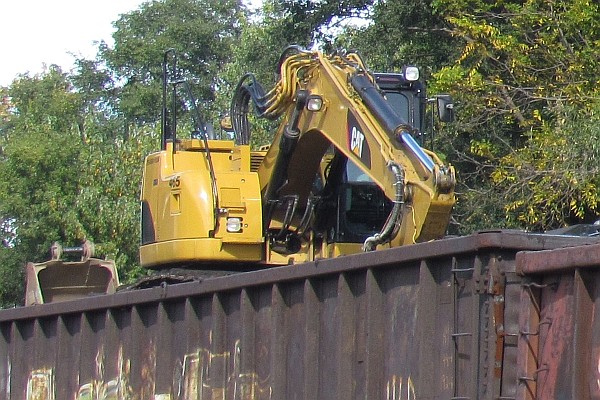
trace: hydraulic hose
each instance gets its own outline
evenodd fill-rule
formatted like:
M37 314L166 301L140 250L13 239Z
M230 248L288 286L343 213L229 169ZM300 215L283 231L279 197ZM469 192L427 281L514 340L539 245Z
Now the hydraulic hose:
M299 71L314 65L316 61L312 52L305 51L293 46L285 50L280 60L279 80L275 86L267 92L261 85L253 74L247 73L241 78L236 87L230 108L230 116L237 144L250 144L250 126L248 120L249 104L252 100L256 117L275 120L285 113L296 98L297 82Z
M291 155L292 155L300 137L300 132L298 128L299 119L308 99L308 92L300 89L297 93L295 107L280 139L279 146L279 153L274 165L272 175L263 200L265 208L264 211L264 229L266 230L268 226L272 212L272 201L276 199L278 190L285 184L288 176L288 169Z
M414 139L411 134L415 129L403 119L391 105L381 94L379 90L365 74L355 74L351 79L351 84L388 135L391 138L406 146L410 152L423 166L429 175L432 173L435 165L433 161L423 150Z
M385 223L380 232L366 239L363 245L363 251L367 252L375 250L378 245L391 241L397 234L402 220L402 210L404 203L404 172L400 166L393 161L389 161L388 166L394 175L395 180L394 185L395 189L395 198L393 201L393 206Z

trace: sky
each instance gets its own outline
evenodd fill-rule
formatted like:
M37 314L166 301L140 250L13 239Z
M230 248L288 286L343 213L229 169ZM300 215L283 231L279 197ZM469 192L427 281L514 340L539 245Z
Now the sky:
M103 40L112 45L113 22L119 19L120 15L137 9L145 0L0 0L0 28L2 32L0 43L0 86L8 86L18 74L27 73L34 75L44 71L44 65L58 64L66 73L72 69L74 57L70 53L91 59L95 57L97 47L95 43Z

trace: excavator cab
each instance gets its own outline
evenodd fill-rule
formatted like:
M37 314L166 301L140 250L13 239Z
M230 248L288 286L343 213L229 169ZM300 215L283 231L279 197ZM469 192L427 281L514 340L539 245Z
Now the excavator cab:
M326 213L332 216L326 229L328 242L335 243L362 243L369 237L381 231L392 208L392 203L370 177L357 167L356 164L340 155L344 165L341 175L335 178L329 177L337 182L332 199L328 204L329 208Z
M415 129L418 135L418 141L422 142L425 125L426 108L427 102L425 86L421 80L418 68L414 67L404 67L402 73L374 73L375 81L379 87L384 93L387 100L401 117Z
M375 73L374 77L377 84L384 93L387 100L401 117L415 129L415 139L421 146L425 146L429 135L429 143L431 148L434 138L434 110L437 109L437 120L443 122L452 122L454 118L452 95L446 94L440 94L431 98L427 97L425 84L421 80L418 68L413 66L404 66L401 73ZM430 124L428 133L427 123ZM427 116L431 116L429 122Z

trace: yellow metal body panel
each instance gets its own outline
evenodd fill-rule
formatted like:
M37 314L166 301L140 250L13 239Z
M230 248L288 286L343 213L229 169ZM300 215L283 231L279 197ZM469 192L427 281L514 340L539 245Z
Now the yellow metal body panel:
M253 262L260 262L263 257L263 251L262 246L224 243L221 239L207 238L200 239L186 239L166 241L143 246L140 249L140 257L144 266L151 267L157 265L163 265L176 263L209 262L231 262L233 263L242 261Z
M354 254L362 252L362 244L358 243L332 243L325 246L325 250L323 254L323 258L334 258L342 256Z
M261 201L257 174L250 171L250 151L248 146L236 146L230 141L209 141L210 156L214 167L216 186L212 185L207 155L203 143L195 138L180 141L175 152L171 142L164 151L151 154L146 158L142 190L142 201L147 203L150 218L154 236L151 242L143 244L140 249L140 263L146 267L159 266L165 263L185 263L209 261L259 261L263 259L262 215ZM227 227L228 218L239 218L241 229L236 232L228 232Z

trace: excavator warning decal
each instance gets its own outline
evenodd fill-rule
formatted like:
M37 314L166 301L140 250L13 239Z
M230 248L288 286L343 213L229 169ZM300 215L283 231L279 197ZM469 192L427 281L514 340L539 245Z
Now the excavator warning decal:
M369 168L371 167L371 155L369 145L365 138L365 136L362 129L358 123L352 112L348 111L347 124L347 130L348 146L351 151L360 158L364 165Z

